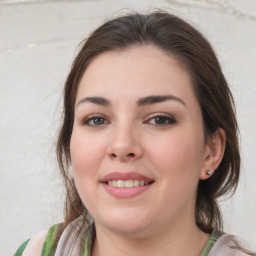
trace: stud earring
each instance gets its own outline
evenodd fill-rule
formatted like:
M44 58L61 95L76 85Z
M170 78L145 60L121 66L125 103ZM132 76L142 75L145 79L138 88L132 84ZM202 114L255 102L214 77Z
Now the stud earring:
M210 170L209 169L206 173L208 173L206 174L210 176L212 174Z

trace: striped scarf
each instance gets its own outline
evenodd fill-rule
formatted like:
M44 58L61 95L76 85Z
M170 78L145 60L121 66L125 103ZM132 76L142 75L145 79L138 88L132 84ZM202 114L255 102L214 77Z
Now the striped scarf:
M93 243L95 238L95 227L94 223L86 226L81 216L67 226L61 234L62 224L58 224L53 226L49 229L41 231L21 245L14 256L91 256ZM237 237L215 230L211 235L203 251L200 256L249 256L247 255L256 256L256 253L243 249L248 247L244 243L240 242Z

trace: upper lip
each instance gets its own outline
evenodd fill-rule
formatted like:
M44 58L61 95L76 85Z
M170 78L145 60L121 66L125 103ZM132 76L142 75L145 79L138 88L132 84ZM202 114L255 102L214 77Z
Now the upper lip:
M154 181L154 180L141 174L134 172L111 172L104 176L101 182L107 182L113 180L143 180L145 182L150 182Z

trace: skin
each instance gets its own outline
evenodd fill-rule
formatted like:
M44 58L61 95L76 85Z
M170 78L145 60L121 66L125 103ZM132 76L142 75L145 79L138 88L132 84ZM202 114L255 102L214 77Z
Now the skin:
M209 236L198 229L195 222L195 203L197 187L199 180L208 178L207 170L215 171L222 158L225 142L225 134L221 129L206 140L204 136L202 115L199 104L194 93L190 76L185 67L175 58L152 46L138 46L122 50L106 52L96 57L88 67L83 76L79 86L76 100L74 124L70 146L73 175L78 192L83 202L94 218L97 234L93 249L93 255L199 255L208 240ZM154 183L144 192L132 198L116 198L108 193L100 181L107 174L114 171L125 172L133 171L153 179ZM170 95L174 98L155 103L149 103L138 106L138 100L153 95ZM110 105L104 105L82 99L95 96L106 98Z

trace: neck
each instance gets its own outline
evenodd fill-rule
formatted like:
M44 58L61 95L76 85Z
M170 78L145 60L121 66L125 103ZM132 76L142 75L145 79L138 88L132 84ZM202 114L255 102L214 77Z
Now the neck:
M161 228L157 230L154 229L153 235L139 234L134 235L130 234L119 234L100 227L96 225L96 236L92 256L111 256L113 255L118 256L140 256L145 255L149 256L162 255L175 255L177 256L182 255L199 256L203 249L209 238L209 234L206 234L199 230L196 225L186 225L189 223L183 223L182 228L180 226L176 229L175 225L171 228Z

